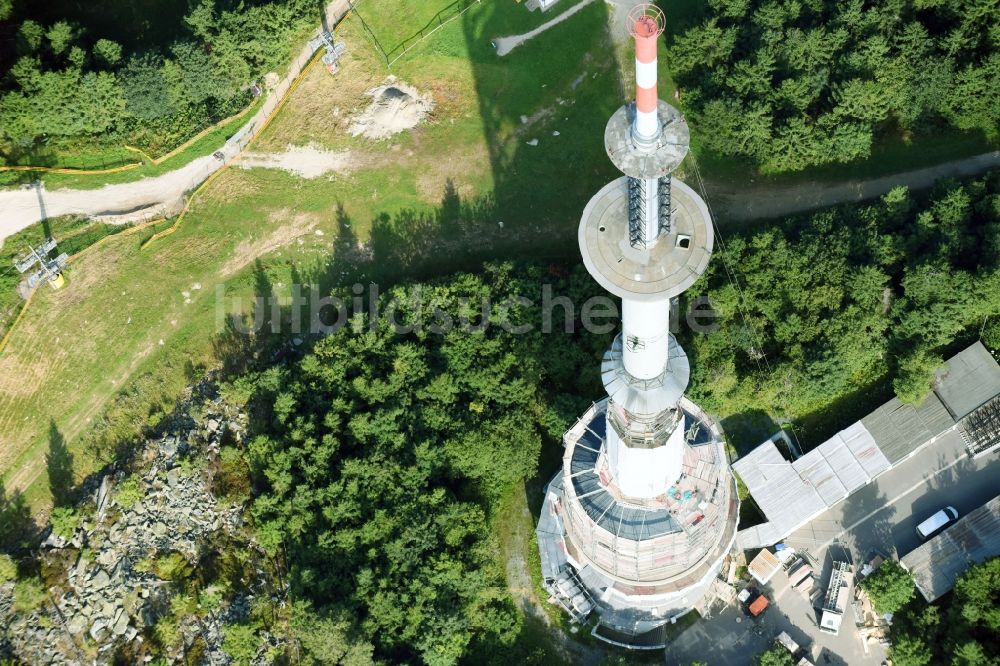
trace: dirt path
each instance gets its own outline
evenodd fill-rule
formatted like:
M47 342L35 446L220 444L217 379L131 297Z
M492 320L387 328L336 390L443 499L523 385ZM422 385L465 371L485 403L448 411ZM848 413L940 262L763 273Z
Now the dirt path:
M43 219L70 214L78 214L90 216L108 216L165 206L168 210L175 207L185 192L194 187L210 174L222 166L223 162L209 155L194 160L181 168L156 177L146 178L132 182L106 186L93 190L58 189L49 192L43 186L4 191L0 191L0 240L9 236Z
M741 187L722 185L706 180L706 189L713 209L731 221L745 221L778 217L843 203L863 201L881 196L896 186L903 185L913 189L922 189L945 177L970 177L1000 166L1000 150L919 169L865 180L854 180L838 183L808 183L782 187L749 184Z
M166 213L171 214L179 210L184 194L192 190L212 174L239 154L241 148L236 141L231 141L217 149L223 159L219 159L210 154L196 159L185 166L157 177L146 178L132 182L106 186L93 190L59 189L47 192L44 188L29 187L24 189L0 191L0 241L40 220L61 215L76 214L91 216L111 216L131 214L118 221L125 222L134 220L136 211L148 211L149 215ZM260 128L281 105L266 103L243 127L236 136L243 136ZM347 12L350 6L348 0L334 0L327 5L326 14L328 25L334 26ZM274 87L278 90L287 90L294 76L289 76ZM308 58L313 52L306 46L299 55L299 59Z
M527 41L543 33L549 29L562 22L588 5L595 1L593 0L584 0L549 21L526 33L519 35L500 37L496 38L493 42L498 56L505 56L513 50Z
M555 643L561 650L565 659L582 666L597 666L609 656L607 650L587 645L574 639L551 622L542 601L538 598L525 555L529 549L537 548L531 539L535 521L528 504L525 486L521 486L516 491L504 526L509 531L505 551L506 560L505 569L508 588L515 603L530 618L544 625L551 633Z

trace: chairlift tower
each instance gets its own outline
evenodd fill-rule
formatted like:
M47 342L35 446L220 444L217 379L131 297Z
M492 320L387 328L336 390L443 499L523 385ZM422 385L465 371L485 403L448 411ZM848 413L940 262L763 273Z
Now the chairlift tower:
M339 61L346 51L346 45L343 41L335 42L333 35L328 29L322 29L318 36L312 39L310 45L314 51L323 45L325 52L321 59L330 74L335 75L339 70Z
M657 96L657 44L664 27L664 14L653 5L639 5L630 12L627 25L635 43L636 99L613 114L606 127L604 140L608 156L624 175L603 187L584 208L577 237L586 269L603 288L622 299L622 330L602 359L601 374L608 397L594 404L565 434L563 467L548 486L537 533L546 582L556 601L565 593L554 582L568 569L583 585L601 619L593 634L607 641L637 647L659 647L664 625L700 605L735 543L739 504L720 429L706 413L684 396L690 375L689 359L670 331L670 301L692 285L706 269L713 250L713 225L705 201L688 186L671 175L688 153L689 132L682 114Z
M15 267L19 273L24 274L37 265L36 269L27 278L28 287L33 289L45 279L53 289L59 289L66 283L62 273L62 269L68 261L68 255L63 253L51 260L47 256L55 249L57 244L53 238L47 238L41 246L29 246L29 253L19 260L14 260Z

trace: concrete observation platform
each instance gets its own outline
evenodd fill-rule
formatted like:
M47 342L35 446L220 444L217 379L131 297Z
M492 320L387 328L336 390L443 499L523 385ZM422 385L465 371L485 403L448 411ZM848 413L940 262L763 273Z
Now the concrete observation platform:
M714 245L714 234L708 209L702 198L687 185L674 178L671 183L671 228L651 248L635 248L629 240L628 177L620 177L602 188L588 203L582 215L578 238L585 267L602 287L617 296L640 301L658 301L678 295L690 287L707 268Z

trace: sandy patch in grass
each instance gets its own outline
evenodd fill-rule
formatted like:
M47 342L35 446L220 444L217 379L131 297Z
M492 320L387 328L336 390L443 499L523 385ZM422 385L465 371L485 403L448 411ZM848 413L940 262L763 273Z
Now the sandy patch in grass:
M288 146L283 153L248 153L239 160L239 167L246 169L257 167L280 169L302 178L313 179L332 172L342 175L350 172L355 166L351 151L329 151L313 144L305 146Z
M312 233L320 220L319 215L308 213L296 213L288 209L281 209L270 213L269 218L272 223L278 223L287 222L260 238L251 238L238 244L234 251L233 257L220 268L220 276L224 278L231 276L260 256L285 246L302 237Z
M371 139L386 139L395 134L414 128L419 125L434 107L429 95L423 96L413 87L390 76L382 85L369 90L366 94L372 98L372 102L367 108L352 119L349 131L353 136L364 136Z

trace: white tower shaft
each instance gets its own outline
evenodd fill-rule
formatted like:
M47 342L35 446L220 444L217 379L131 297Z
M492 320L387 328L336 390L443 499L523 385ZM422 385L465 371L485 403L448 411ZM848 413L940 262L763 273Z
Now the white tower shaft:
M671 432L665 444L652 448L637 448L626 445L614 430L609 428L608 445L609 460L616 483L623 494L631 498L650 499L664 494L671 484L675 483L681 475L685 434L685 422L683 416L676 428Z
M623 346L623 362L628 373L638 379L648 380L659 376L665 369L668 361L669 339L669 299L650 301L641 301L633 298L623 297L622 306Z

